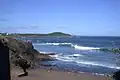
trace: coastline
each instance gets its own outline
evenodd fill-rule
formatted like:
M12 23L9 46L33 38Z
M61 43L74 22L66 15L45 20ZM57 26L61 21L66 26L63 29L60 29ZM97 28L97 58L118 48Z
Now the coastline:
M29 76L19 77L16 76L22 72L19 68L13 68L15 69L11 69L11 76L12 80L111 80L107 77L105 76L95 75L91 74L93 73L84 73L80 72L82 73L72 72L67 71L55 70L47 69L39 68L28 70L29 74L27 75Z
M12 80L34 80L32 79L38 80L42 78L40 77L42 76L43 78L42 79L45 80L51 79L54 80L61 80L61 76L63 79L63 80L67 79L72 80L76 79L75 80L83 79L81 80L110 80L107 77L93 74L91 73L81 72L81 73L79 72L78 74L78 72L59 70L60 69L56 70L50 68L50 69L43 68L45 67L41 68L30 69L29 68L28 73L30 75L22 77L18 77L16 76L22 72L21 69L14 67L14 69L11 69L11 72ZM35 60L45 61L47 60L48 61L52 59L49 55L51 54L38 54L40 53L36 50L34 48L32 44L33 43L27 43L23 41L6 38L7 39L2 39L4 40L10 43L12 43L7 45L12 46L12 48L17 48L15 49L20 50L24 52L24 46L26 51L28 49L30 50L26 52L29 53L26 57L24 53L22 53L23 57L29 61L32 59L27 59L27 57L29 58L33 58L29 56L34 55L34 58L38 58ZM34 65L34 61L32 61L33 63L33 67ZM52 52L51 55L54 55ZM12 44L13 42L15 44ZM22 46L20 45L21 43L22 45ZM13 59L14 61L16 60L14 59ZM38 66L42 67L39 65L38 65ZM11 48L9 49L12 50ZM15 45L16 44L18 45ZM12 61L12 58L11 59Z
M30 38L34 38L32 37L36 38L38 37L45 38L50 38L48 37L53 38L72 38L74 36L17 36L15 37L22 38L26 38L24 37Z

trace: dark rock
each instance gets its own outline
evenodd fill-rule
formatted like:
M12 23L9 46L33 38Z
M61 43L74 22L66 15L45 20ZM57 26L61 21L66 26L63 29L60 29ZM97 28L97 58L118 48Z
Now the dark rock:
M50 54L40 54L37 56L37 60L38 59L41 61L46 61L55 60L53 58L48 55Z
M120 80L120 70L116 72L115 72L112 77L113 77L114 80Z
M11 67L13 67L14 64L16 66L17 65L23 69L34 68L37 66L38 66L38 61L39 63L41 59L41 61L47 60L51 60L52 59L49 55L41 54L35 49L34 48L31 42L26 42L21 40L17 40L12 38L7 38L9 37L5 38L0 38L0 41L9 48L9 52L10 62ZM31 64L28 64L29 63Z
M107 52L120 53L120 48L104 48L100 49L100 51Z

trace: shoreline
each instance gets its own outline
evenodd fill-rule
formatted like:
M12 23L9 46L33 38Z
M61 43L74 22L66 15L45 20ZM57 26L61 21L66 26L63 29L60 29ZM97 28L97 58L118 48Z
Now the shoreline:
M81 72L82 73L75 72L65 71L57 70L51 69L53 70L49 69L37 68L29 70L28 71L28 76L20 77L18 77L16 76L22 72L21 69L17 68L13 68L15 69L11 69L11 76L12 80L35 80L33 79L38 80L69 80L67 79L72 80L110 80L108 77L99 75L95 75L91 73Z
M89 74L93 74L94 75L106 76L107 75L107 76L113 74L115 72L119 70L115 68L117 70L111 71L111 72L94 72L94 68L93 71L87 71L83 69L82 71L81 69L73 68L74 69L67 68L63 66L62 67L59 67L57 64L51 64L51 62L50 63L45 61L43 61L43 63L40 64L41 65L42 64L43 67L43 69L52 69L52 70L59 70L59 71L69 71L69 72L75 72L75 73L89 73ZM52 60L48 60L48 61L60 61L54 57L54 56L58 55L56 53L53 52L39 52L43 54L52 54L52 55L48 55L53 58ZM108 69L114 69L109 67L109 66ZM62 61L61 61L62 62ZM44 62L45 62L45 63ZM53 62L54 63L54 62Z
M100 73L102 74L98 73L90 72L78 71L70 70L64 69L60 69L56 67L57 68L55 68L48 67L52 65L44 65L39 67L38 68L38 69L42 69L49 70L57 71L66 72L70 72L79 74L84 73L82 74L86 73L84 74L89 74L97 76L101 76L105 77L106 76L110 76L112 74L109 74L105 73L107 74L102 73L104 74Z
M41 38L72 38L74 36L15 36L18 38L27 38L25 37L30 38L34 38L32 37L36 38L38 37Z

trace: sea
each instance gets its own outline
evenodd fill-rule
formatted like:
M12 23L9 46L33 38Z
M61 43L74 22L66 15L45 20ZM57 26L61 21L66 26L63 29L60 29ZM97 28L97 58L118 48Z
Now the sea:
M44 64L48 64L52 65L53 70L54 69L58 68L62 70L65 69L69 71L81 72L85 72L99 74L111 74L116 71L120 70L120 55L115 53L109 52L100 51L100 49L105 48L110 48L115 47L120 48L120 37L116 37L102 36L74 36L70 37L23 37L20 39L25 40L31 40L35 49L36 49L40 52L45 53L43 54L51 53L55 53L55 55L52 55L50 56L56 59L52 61L46 61L42 63ZM52 66L48 66L46 67L50 67Z

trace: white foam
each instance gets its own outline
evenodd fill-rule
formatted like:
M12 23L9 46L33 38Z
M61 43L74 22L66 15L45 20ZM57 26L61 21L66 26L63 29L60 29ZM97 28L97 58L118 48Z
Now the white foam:
M56 58L60 56L58 55L50 55L50 57Z
M43 51L39 52L43 54L47 54L56 53L54 52L41 52Z
M67 62L73 62L73 60L68 57L58 57L55 59Z
M89 61L74 61L79 64L91 65L96 66L100 66L110 68L116 69L120 69L120 67L114 65L108 64L103 64L95 62Z
M65 55L67 56L63 55L51 55L51 57L53 57L59 60L67 62L74 62L78 64L90 65L95 66L99 66L103 67L116 69L120 69L120 67L116 66L117 65L103 63L95 62L82 60L76 60L76 58L74 58L68 57L71 55ZM74 54L71 56L82 56L84 55Z
M70 56L57 55L49 55L52 57L57 59L58 60L70 62L73 61L72 58L68 57Z
M71 56L75 57L79 57L84 55L78 54L74 54L72 55L67 55L73 57Z
M32 45L52 45L56 46L63 45L70 45L70 47L72 43L35 43Z
M91 47L87 47L75 45L71 45L76 49L81 50L97 50L101 48Z
M45 44L52 45L71 45L71 43L47 43Z
M67 55L63 55L62 53L58 55L57 54L55 55L50 55L50 56L55 58L59 58L70 59L68 60L73 59L70 57L82 57L84 55L78 54Z
M46 43L33 43L33 45L46 45Z
M96 75L105 76L105 74L93 73L92 74L92 75Z
M60 45L65 46L66 45L74 48L78 50L97 50L101 48L95 47L90 47L80 46L76 44L77 45L75 45L71 43L36 43L32 45L50 45L59 46Z

